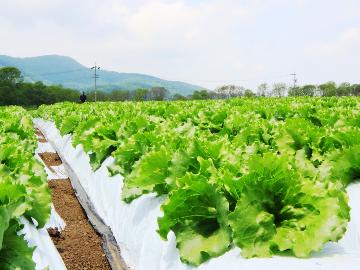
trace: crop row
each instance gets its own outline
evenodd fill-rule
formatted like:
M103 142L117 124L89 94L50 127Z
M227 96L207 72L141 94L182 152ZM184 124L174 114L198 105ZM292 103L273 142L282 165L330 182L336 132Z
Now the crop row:
M19 219L22 217L26 218L32 223L39 228L43 227L49 218L50 212L51 196L47 184L45 171L40 163L34 158L34 154L37 144L30 114L20 107L0 107L0 269L34 269L35 265L32 258L34 248L30 248L21 234L22 225Z

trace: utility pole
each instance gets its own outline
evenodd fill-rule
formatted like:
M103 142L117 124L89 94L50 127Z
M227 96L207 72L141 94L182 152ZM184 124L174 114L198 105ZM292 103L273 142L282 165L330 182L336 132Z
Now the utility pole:
M295 72L289 75L293 76L293 88L295 89L297 81L296 75L297 75Z
M93 75L94 81L94 92L95 96L94 99L96 103L97 100L97 80L99 77L98 73L97 75L97 70L101 69L100 68L100 67L96 65L96 61L95 64L92 68L91 66L91 69L94 70L94 77Z

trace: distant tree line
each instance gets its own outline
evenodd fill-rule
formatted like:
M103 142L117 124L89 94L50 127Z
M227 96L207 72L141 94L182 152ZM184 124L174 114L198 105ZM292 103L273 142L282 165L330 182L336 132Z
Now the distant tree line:
M12 67L4 67L0 69L0 105L19 105L27 107L34 106L38 106L42 104L50 104L62 101L77 101L79 98L79 92L75 90L65 88L57 85L47 86L40 82L33 83L25 82L24 81L20 71L16 68Z
M43 104L51 104L64 101L79 102L80 91L63 87L60 85L53 85L49 86L39 81L34 83L24 81L20 70L14 67L2 67L0 70L0 105L18 105L27 107L36 106ZM96 101L125 101L130 100L135 101L160 100L169 100L172 96L168 90L163 87L153 87L149 89L141 88L133 91L123 90L114 90L110 92L98 91L96 93ZM95 91L86 91L87 101L95 101Z
M311 84L298 87L294 87L290 88L288 92L289 96L323 96L327 97L334 96L360 96L360 84L351 84L347 82L342 83L338 85L334 82L329 82L319 85L311 85Z
M340 96L360 96L360 84L351 84L347 82L342 83L338 85L335 82L331 81L318 85L312 84L308 84L300 86L295 86L289 87L284 83L276 83L269 87L268 84L264 83L258 86L257 91L257 96L272 96L276 97L291 96L319 96L323 97Z
M360 84L351 84L347 82L344 82L338 85L332 81L326 83L318 85L312 84L308 84L301 86L287 87L285 83L274 83L271 89L266 83L262 84L258 87L258 91L257 94L261 96L273 96L277 97L288 96L320 96L324 97L339 96L360 96Z
M172 95L165 87L140 88L132 91L126 90L114 90L110 92L96 91L96 101L143 101L154 100L158 101L167 100L194 100L217 99L225 99L235 97L266 97L303 96L321 96L325 97L338 96L360 96L360 84L352 84L345 82L338 85L334 82L328 82L323 84L317 85L310 84L301 86L289 87L284 83L276 83L271 86L265 83L260 84L255 91L241 86L231 85L225 85L217 88L213 91L203 90L194 91L191 95L185 96L177 93ZM64 101L78 102L81 93L77 90L65 88L60 85L53 85L49 86L39 81L34 83L24 82L21 72L16 67L4 67L0 69L0 105L19 105L27 107L34 106L38 106L42 104L51 104ZM87 101L95 101L95 91L90 91L86 93L87 97Z
M345 82L338 85L334 82L331 81L320 85L309 84L301 86L289 87L284 83L274 83L271 87L267 83L263 83L258 86L256 92L241 86L231 85L225 85L217 88L213 91L205 91L207 90L195 91L192 95L185 98L186 99L224 99L236 97L274 97L297 96L318 96L322 97L341 96L360 96L360 84L352 84ZM174 94L173 99L183 99L175 95Z

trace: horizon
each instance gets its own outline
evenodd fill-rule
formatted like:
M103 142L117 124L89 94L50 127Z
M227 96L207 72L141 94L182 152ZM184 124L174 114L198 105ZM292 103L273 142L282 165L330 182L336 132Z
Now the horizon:
M70 0L49 2L38 0L23 1L17 0L4 4L0 21L0 37L2 41L2 54L14 57L32 57L46 55L57 55L71 57L84 66L90 66L96 61L103 69L117 72L145 74L167 80L184 82L202 86L211 90L225 84L233 84L256 90L257 85L266 82L270 85L277 82L283 82L291 86L293 78L289 74L297 73L298 84L320 84L328 81L357 83L358 77L357 71L360 67L360 55L357 49L360 44L360 3L356 1L318 1L300 0L289 3L283 0L261 1L177 1L110 1L101 4L94 1L80 1L75 5Z

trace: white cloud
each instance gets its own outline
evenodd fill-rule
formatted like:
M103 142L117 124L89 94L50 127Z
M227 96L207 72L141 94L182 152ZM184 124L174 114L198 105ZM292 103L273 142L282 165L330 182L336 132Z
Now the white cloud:
M93 0L13 0L3 2L0 12L0 27L1 53L17 56L31 56L56 53L70 56L87 65L91 65L96 59L103 68L126 72L142 72L170 79L187 81L210 87L225 83L244 83L251 87L265 80L276 80L275 76L284 76L295 70L301 72L303 80L312 80L315 75L321 80L350 78L357 79L353 70L359 69L360 61L354 62L354 58L359 58L358 47L360 43L360 21L353 10L360 10L360 3L356 0L313 1L307 0L288 1L284 0L113 0L101 1ZM329 71L329 58L333 66L344 66L341 72ZM309 66L309 62L317 63Z
M359 28L355 27L351 27L351 28L346 29L335 39L329 42L324 42L316 46L313 52L316 53L330 55L339 54L343 54L349 52L349 49L354 46L360 46L360 26Z

